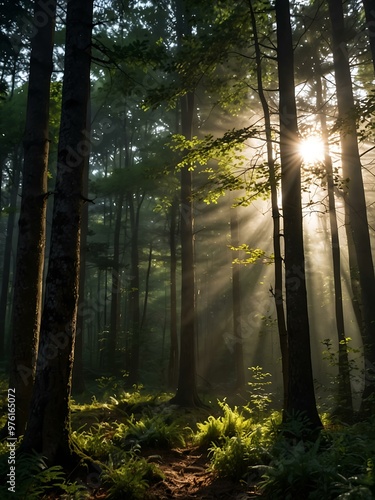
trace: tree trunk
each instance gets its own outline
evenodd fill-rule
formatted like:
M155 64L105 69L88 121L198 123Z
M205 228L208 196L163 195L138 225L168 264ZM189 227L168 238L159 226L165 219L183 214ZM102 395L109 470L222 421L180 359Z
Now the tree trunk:
M85 390L85 384L83 370L83 358L84 336L84 332L86 325L85 319L86 317L85 311L86 299L86 264L87 242L88 229L89 219L88 202L83 203L81 221L80 246L80 262L79 285L79 297L77 319L77 329L74 353L73 378L73 384L72 389L75 394L82 394ZM84 172L83 177L83 195L86 200L88 196L89 174L89 156L85 156ZM91 125L90 109L87 121L87 133L90 133Z
M150 283L150 279L152 264L152 242L150 242L149 252L148 257L148 262L146 274L145 285L145 293L143 305L142 316L141 320L140 329L142 331L146 323L147 313L148 299L149 295Z
M70 415L69 406L76 325L78 294L80 235L84 161L90 149L85 128L89 100L91 37L93 4L92 0L84 0L77 2L70 0L67 7L65 58L61 121L58 154L57 174L54 198L49 265L46 282L45 302L42 317L36 374L30 412L25 435L21 447L22 451L42 453L50 464L57 463L71 467L75 465L70 440Z
M284 224L285 256L285 271L286 307L289 357L288 364L288 385L287 406L285 410L286 417L292 417L302 412L308 419L310 427L315 429L322 427L316 406L313 381L306 287L302 221L301 190L301 159L298 152L298 136L294 81L294 61L289 6L289 0L276 0L277 46L279 89L280 100L279 104L280 120L280 150L282 181L282 200Z
M192 192L192 171L185 165L181 171L180 211L181 263L181 313L179 369L176 396L170 401L181 406L192 407L201 405L197 390L196 357L196 320L194 256L194 222ZM180 97L181 121L181 132L184 137L191 140L195 107L194 92L189 92ZM189 21L185 0L176 0L176 32L179 47L183 37L191 35L191 25Z
M9 204L9 212L8 217L4 252L3 269L1 284L0 309L0 360L2 361L8 356L5 356L5 347L6 333L9 292L9 285L12 256L13 238L17 208L17 201L20 179L20 164L18 147L15 147L14 150L12 162L13 166L13 176ZM15 387L13 379L11 383L10 387ZM18 405L22 402L17 403L17 409Z
M256 20L252 0L248 0L250 9L255 48L256 60L258 91L263 111L265 126L265 132L267 148L267 157L271 195L271 201L273 224L273 235L275 290L271 290L274 296L280 344L283 382L283 402L284 408L288 407L288 353L288 337L285 316L283 286L283 263L280 240L281 236L280 221L280 213L278 201L277 184L274 156L272 142L272 129L270 112L263 86L262 65L261 53Z
M106 365L109 373L116 374L118 365L117 361L116 352L118 334L120 323L120 303L121 295L120 258L120 241L122 221L122 214L124 199L124 194L120 193L117 198L116 205L116 209L114 233L114 249L112 269L112 282L111 297L110 318L109 335L108 340Z
M329 12L332 27L333 47L333 52L339 121L341 125L340 133L342 170L346 185L344 189L345 210L347 211L356 254L361 292L362 311L364 324L363 339L365 362L365 387L363 395L362 410L369 412L374 406L374 402L369 401L374 397L375 351L375 309L373 303L375 295L375 280L370 240L368 228L367 212L356 130L355 108L349 62L347 51L342 0L328 0Z
M176 250L177 214L179 203L177 197L174 197L170 210L169 244L170 252L170 346L168 370L168 384L170 388L176 388L178 369L178 343L177 320L177 257Z
M47 183L49 144L49 119L50 81L52 70L52 58L56 9L56 0L35 1L34 13L35 19L42 11L48 22L39 28L31 43L31 51L28 96L26 115L26 126L24 138L24 155L21 210L19 220L19 230L13 303L12 326L12 351L10 371L10 387L15 387L17 396L16 421L16 432L18 436L24 433L34 382L41 316L46 237Z
M131 352L129 374L129 383L132 385L139 382L139 367L140 345L140 322L141 318L140 311L140 288L139 265L139 254L138 243L140 215L140 209L145 195L141 195L141 198L138 202L135 208L132 193L129 196L130 217L131 231L131 278L129 284L130 288L129 301L130 323L131 343Z
M192 193L192 173L186 166L181 169L181 217L180 221L181 243L181 319L180 342L180 353L178 383L176 394L172 401L182 406L197 406L201 405L197 390L196 373L196 351L195 300L194 253L194 223ZM194 109L194 96L191 92L181 98L181 112L182 134L188 139L192 139L192 125Z
M241 389L245 384L244 359L243 354L242 321L241 287L240 276L240 266L232 263L232 297L233 319L234 352L235 372L236 388ZM231 243L232 247L238 248L240 243L239 239L239 230L238 207L231 207L230 216L230 221ZM236 251L233 251L233 260L236 255Z
M353 414L353 408L351 388L349 362L345 331L344 316L342 297L341 274L341 263L339 234L335 203L332 161L329 150L329 136L324 107L323 89L321 79L321 66L318 52L314 56L314 67L316 82L316 107L319 111L323 143L324 143L324 164L326 172L327 182L330 227L331 231L331 242L333 269L334 287L335 314L337 330L338 346L339 353L338 362L338 406L336 410L337 415L347 421L351 421Z

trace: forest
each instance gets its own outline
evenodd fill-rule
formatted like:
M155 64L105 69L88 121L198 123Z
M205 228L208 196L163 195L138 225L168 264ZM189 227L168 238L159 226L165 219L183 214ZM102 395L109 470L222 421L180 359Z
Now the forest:
M0 456L0 499L102 499L157 500L178 499L365 500L375 498L375 301L374 242L375 218L375 0L66 0L0 0Z

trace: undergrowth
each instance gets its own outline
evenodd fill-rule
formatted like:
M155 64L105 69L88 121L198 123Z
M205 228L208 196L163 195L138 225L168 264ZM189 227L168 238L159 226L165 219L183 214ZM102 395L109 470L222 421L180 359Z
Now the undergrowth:
M260 497L273 500L296 500L375 499L375 418L349 426L330 422L329 414L321 415L326 427L317 438L306 439L306 421L301 414L283 424L281 412L271 412L272 394L270 390L269 375L256 366L249 387L250 392L244 405L231 407L226 400L218 401L218 411L213 409L211 416L198 411L188 412L165 403L165 395L144 394L141 388L135 388L133 393L121 392L108 396L101 402L94 398L82 404L72 402L74 432L70 435L74 444L99 464L102 472L94 490L78 480L74 483L60 466L48 467L41 455L20 455L17 459L17 496L7 491L6 481L0 488L0 498L26 498L30 500L41 498L81 499L88 498L93 491L98 491L103 498L138 500L144 499L151 485L164 477L154 461L160 450L182 447L198 447L207 452L210 460L209 468L214 475L250 485ZM7 461L8 446L4 442L0 444L0 472L3 479L9 468Z

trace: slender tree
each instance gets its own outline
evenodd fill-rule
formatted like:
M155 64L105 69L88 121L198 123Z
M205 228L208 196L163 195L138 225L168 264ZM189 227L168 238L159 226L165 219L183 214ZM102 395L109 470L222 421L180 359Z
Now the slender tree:
M284 228L286 309L288 340L288 384L287 405L285 409L285 416L292 416L298 413L303 413L308 418L310 428L321 428L322 426L316 407L312 369L306 286L305 279L305 265L303 239L301 195L301 158L298 152L298 136L294 81L294 62L289 0L276 0L277 48L279 87L280 151L282 182L282 201Z
M326 173L328 197L328 206L331 234L331 245L333 269L334 293L335 313L339 351L338 366L339 371L338 396L338 407L336 411L338 415L346 420L351 420L353 413L353 406L351 390L349 363L345 329L341 277L341 262L339 232L336 211L334 177L331 157L329 147L329 133L327 123L322 82L320 57L317 51L315 52L313 62L315 77L316 101L316 107L319 113L324 149L324 165Z
M368 226L366 202L358 144L355 114L355 107L349 61L346 44L346 34L342 0L328 0L329 12L332 30L334 67L338 109L338 118L340 126L341 156L342 171L345 182L344 192L345 208L355 251L355 258L358 268L358 275L361 291L361 307L364 325L363 332L363 343L365 359L365 386L363 397L362 410L370 410L374 403L370 401L374 396L373 374L375 370L375 309L373 305L373 299L375 295L375 279L372 254Z
M128 201L130 216L131 237L130 254L130 261L131 275L129 285L130 289L129 296L130 329L131 337L131 353L129 371L129 383L133 385L139 382L140 345L141 323L140 298L140 283L139 260L139 239L140 217L141 208L145 197L145 192L139 192L135 198L133 193L128 193Z
M192 191L192 169L185 165L181 170L181 196L180 200L181 206L180 231L181 239L181 315L180 348L179 370L177 392L172 401L182 406L197 406L201 404L197 391L196 372L196 331L194 259L194 221ZM186 139L191 140L195 107L194 93L189 91L180 98L181 120L181 132ZM186 7L185 0L177 0L176 4L177 24L177 38L181 46L183 37L191 35L191 28Z
M35 20L42 13L46 21L37 31L32 40L31 50L26 125L24 140L24 160L22 180L22 198L19 222L19 231L14 289L12 324L12 352L10 370L10 386L15 387L17 395L16 422L17 436L24 433L32 391L38 346L41 311L44 262L46 213L47 199L47 176L49 145L49 118L50 84L52 69L52 57L56 8L56 1L44 0L35 2L34 11Z
M172 201L169 213L169 239L170 261L170 347L168 369L168 385L172 388L176 387L178 370L178 339L177 316L177 285L176 281L177 275L177 256L176 245L177 223L177 219L179 203L177 196L175 196Z
M273 240L275 275L275 288L272 292L274 297L275 302L281 354L283 381L284 401L284 407L287 408L288 366L288 343L287 330L285 316L283 286L283 262L281 248L281 232L280 213L278 199L276 169L273 149L272 132L271 115L266 96L263 83L262 58L260 41L258 35L258 30L256 18L252 0L248 0L250 11L253 34L256 63L257 85L259 97L262 107L264 117L266 145L267 151L267 160L269 172L269 179L271 195L271 201L273 224Z
M79 297L77 323L77 331L74 352L73 379L73 384L72 389L74 393L82 394L85 389L85 383L83 370L84 368L83 352L84 348L84 332L86 325L86 313L85 315L86 302L85 298L86 294L86 277L87 243L89 216L88 192L89 176L89 155L86 155L85 158L83 178L83 196L87 199L82 208L81 224L80 243L80 262L79 285ZM88 134L91 127L90 112L89 113L86 128Z
M44 307L42 315L39 350L34 388L26 431L22 445L22 449L27 452L34 450L44 455L50 463L58 463L71 467L73 454L70 439L70 414L69 407L76 326L78 291L81 212L84 199L82 192L85 156L89 153L89 139L85 131L89 97L93 0L76 1L70 0L67 5L65 56L62 108L58 154L57 174L54 197L49 265L47 275Z
M3 261L3 269L1 282L0 299L0 360L3 360L5 356L5 350L7 319L9 309L8 305L10 293L10 288L9 286L11 274L14 233L17 210L17 200L19 189L21 165L21 150L20 146L14 146L12 157L12 170L10 194L9 201L7 225Z
M242 320L242 297L241 290L240 269L238 265L232 263L232 292L233 314L233 325L234 347L235 376L237 388L242 388L245 383L244 358L243 351ZM240 243L239 233L240 235L240 226L238 214L238 207L232 207L230 214L230 221L231 243L232 247L238 248Z
M110 321L108 336L107 355L106 364L108 372L113 374L117 373L117 368L116 349L118 341L118 333L120 325L120 302L121 296L120 292L121 288L120 261L121 247L120 242L122 223L123 206L125 198L125 192L121 189L116 198L115 222L113 230L113 236L114 240L113 245L112 279L111 292Z

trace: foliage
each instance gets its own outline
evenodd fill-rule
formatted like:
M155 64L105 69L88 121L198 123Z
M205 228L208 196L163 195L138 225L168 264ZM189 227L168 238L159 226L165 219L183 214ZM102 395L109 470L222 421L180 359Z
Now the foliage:
M285 449L279 459L272 461L271 465L267 467L261 483L262 489L267 498L282 499L305 498L329 498L328 493L331 489L332 485L340 478L334 465L319 460L318 453L320 442L318 441L312 444L307 444L301 441L295 445L288 447L284 441Z
M272 461L265 469L261 486L266 497L274 499L297 498L317 499L322 498L373 498L375 483L374 479L372 458L375 450L375 441L372 421L351 426L324 431L318 440L313 441L291 440L285 438L283 432L273 448L272 452ZM289 421L287 435L291 431Z
M59 498L63 499L68 498L88 498L88 493L85 487L80 484L70 482L66 477L66 475L61 466L54 466L48 467L44 459L41 455L35 453L31 455L27 454L21 454L17 456L16 475L16 484L17 498L26 498L30 500L36 500L42 498L47 494L55 491L59 492ZM15 497L14 493L8 491L8 486L4 480L4 484L0 486L0 495L3 500L10 499ZM5 477L7 472L9 472L9 467L5 457L1 462L1 477Z
M272 401L272 393L267 391L267 390L272 383L268 378L272 376L269 372L264 372L262 367L258 366L248 368L250 369L252 378L248 385L250 389L249 394L249 403L244 408L249 412L251 416L259 421L264 415L269 406Z
M355 385L361 386L361 379L364 373L362 368L360 367L361 363L360 358L363 354L359 348L356 348L351 345L352 341L352 337L347 337L339 342L341 345L345 345L345 351L351 356L348 360L348 368L351 381L355 388ZM321 342L325 347L322 353L323 355L323 359L328 362L330 366L337 367L339 366L339 350L334 350L332 339L326 338ZM336 408L338 402L337 399L337 395L334 391L332 394L332 386L335 387L339 380L339 374L331 377L331 385L329 388L321 387L328 392L328 396L327 400L328 404L332 404L332 411Z
M88 455L98 460L106 461L110 454L116 451L116 449L112 441L112 438L115 433L116 424L110 424L106 422L102 422L93 425L88 431L73 431L72 435L72 439L80 449L84 450Z
M225 438L229 438L243 434L245 430L249 430L251 426L250 420L246 419L237 407L231 408L225 401L217 401L224 415L217 417L210 415L206 421L202 423L197 423L198 430L194 437L194 443L202 447L207 447L214 443L215 444L222 442Z
M106 470L102 475L103 483L108 486L108 498L116 500L125 498L131 500L144 499L144 495L148 488L151 481L159 480L162 476L160 471L155 464L149 463L146 459L138 457L134 451L129 451L123 458L120 467L115 466L111 462Z
M149 447L166 448L168 449L177 446L185 446L185 440L180 427L177 422L167 423L162 415L156 415L151 417L147 417L137 420L133 417L129 421L126 426L122 426L121 430L118 430L115 436L115 442L126 447L136 444Z
M244 426L242 432L235 436L229 437L225 437L219 445L214 445L210 448L211 462L211 469L221 476L237 480L249 475L252 466L268 463L270 460L270 451L277 435L277 426L279 425L281 415L276 412L261 423L253 423L248 431Z
M252 264L259 261L260 259L264 259L266 254L264 250L257 248L251 248L246 244L242 244L237 247L233 246L229 246L230 250L234 251L243 252L246 254L246 258L237 258L233 259L233 264L242 264L246 265L248 264Z

